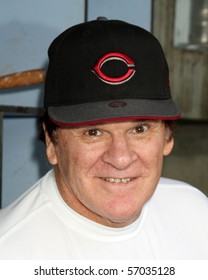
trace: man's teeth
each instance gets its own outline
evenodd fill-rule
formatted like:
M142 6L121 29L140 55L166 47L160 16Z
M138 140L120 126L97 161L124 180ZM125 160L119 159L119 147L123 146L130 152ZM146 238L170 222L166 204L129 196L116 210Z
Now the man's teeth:
M132 178L125 178L121 179L117 178L102 178L104 181L114 183L126 183L132 181Z

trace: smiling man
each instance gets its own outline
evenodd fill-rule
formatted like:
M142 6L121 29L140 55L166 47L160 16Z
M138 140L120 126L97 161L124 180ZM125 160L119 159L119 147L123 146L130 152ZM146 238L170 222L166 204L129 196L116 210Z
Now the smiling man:
M47 153L50 163L55 166L56 179L60 193L70 207L82 215L101 224L114 227L122 227L130 224L136 220L139 216L143 206L149 199L152 195L156 187L160 177L162 166L163 156L169 154L173 146L173 139L166 140L170 129L161 121L124 121L122 122L108 123L88 126L84 126L77 128L58 128L52 142L50 137L47 136Z
M180 111L172 99L170 92L168 67L160 44L152 34L141 28L122 21L101 19L77 25L66 30L55 39L49 48L49 64L45 84L45 90L43 128L47 159L54 168L16 201L0 212L0 259L208 259L208 204L207 197L193 187L181 182L161 177L163 158L171 153L174 143L172 127L172 121L180 118Z

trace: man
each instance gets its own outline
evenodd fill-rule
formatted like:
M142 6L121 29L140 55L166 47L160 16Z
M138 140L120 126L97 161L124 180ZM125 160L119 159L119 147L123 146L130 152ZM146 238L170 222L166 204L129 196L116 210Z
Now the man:
M168 179L160 178L163 164L163 157L169 155L173 147L172 121L180 118L180 112L171 97L170 93L168 67L161 46L153 35L141 28L121 21L96 20L69 28L54 40L49 49L49 64L45 84L45 105L46 112L43 123L47 158L54 168L20 198L2 211L0 218L0 259L204 259L208 258L208 202L206 197L196 189L184 183Z

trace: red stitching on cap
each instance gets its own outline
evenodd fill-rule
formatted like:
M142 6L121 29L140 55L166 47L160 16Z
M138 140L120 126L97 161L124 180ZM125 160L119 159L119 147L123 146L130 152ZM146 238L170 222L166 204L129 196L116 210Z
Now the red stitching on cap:
M102 123L116 122L121 121L140 120L178 120L181 116L182 115L178 115L176 116L171 116L173 117L165 116L160 116L162 117L156 116L130 116L113 118L101 119L99 120L87 121L72 123L65 123L54 120L51 116L49 116L50 120L55 124L59 126L66 127L76 127L88 125L92 125Z

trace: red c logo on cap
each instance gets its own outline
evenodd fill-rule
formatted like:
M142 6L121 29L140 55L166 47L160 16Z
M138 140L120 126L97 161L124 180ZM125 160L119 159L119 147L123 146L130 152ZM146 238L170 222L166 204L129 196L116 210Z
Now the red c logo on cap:
M126 82L130 79L131 79L135 72L135 65L132 59L128 56L122 53L116 52L110 52L99 59L95 66L93 67L92 71L97 75L99 79L108 84L114 85L118 85ZM128 69L126 73L124 75L117 77L112 77L108 76L101 71L101 67L108 61L110 61L111 60L118 60L122 61L126 64Z

